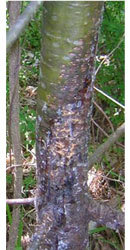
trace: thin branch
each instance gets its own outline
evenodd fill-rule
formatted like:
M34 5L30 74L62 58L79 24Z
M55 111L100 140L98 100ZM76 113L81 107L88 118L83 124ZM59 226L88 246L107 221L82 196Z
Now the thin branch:
M33 152L31 152L33 151L28 149L27 152L29 152L36 160L36 154ZM25 146L21 144L21 146L25 149L27 148Z
M104 62L117 50L115 49L118 49L124 38L124 33L123 35L116 47L104 58L98 67L95 73L96 76L101 67Z
M122 181L118 179L114 179L100 174L99 176L104 177L102 178L107 179L111 181L118 182L122 184L124 184L124 181ZM98 174L97 175L98 177Z
M124 213L118 210L113 208L110 206L103 203L101 203L93 199L91 199L89 198L88 206L88 210L87 210L90 215L90 220L96 221L96 222L106 226L107 227L117 231L118 233L118 230L124 230Z
M95 163L100 162L101 159L103 155L110 147L112 145L122 136L125 130L125 123L123 124L110 136L109 137L107 141L98 147L91 157L89 159L89 164L88 169L92 169L91 168Z
M29 22L40 5L41 3L41 1L32 1L27 7L23 13L19 16L15 23L10 29L7 33L7 38L6 43L7 49L9 49L19 37L20 35L23 31Z
M108 122L113 132L114 132L114 128L109 118L100 106L94 101L93 102L94 104L104 116Z
M120 232L118 232L118 236L119 236L122 247L122 249L126 249L124 247L124 245Z
M92 123L97 127L98 127L101 132L107 137L109 137L109 136L102 128L99 124L95 122L93 118L91 118ZM124 145L118 142L116 142L116 144L124 149ZM113 130L113 132L114 132L114 131Z
M94 86L94 88L95 90L103 95L115 103L122 108L125 109L125 106L120 103L116 100L101 90Z
M94 124L100 129L98 130L102 130L101 131L105 136L109 137L109 135L102 129L100 125L95 122L93 118L91 118L91 120L93 123Z
M6 167L6 171L7 171L16 167L20 167L23 166L21 167L30 166L36 166L36 164L15 164L17 165L13 165Z
M103 178L111 181L118 182L122 184L124 184L124 181L122 181L118 179L114 179L107 176L101 174L95 173L94 177L95 175L95 177L99 176L103 177Z
M10 205L29 205L34 203L35 199L36 198L24 198L20 199L6 199L6 203Z

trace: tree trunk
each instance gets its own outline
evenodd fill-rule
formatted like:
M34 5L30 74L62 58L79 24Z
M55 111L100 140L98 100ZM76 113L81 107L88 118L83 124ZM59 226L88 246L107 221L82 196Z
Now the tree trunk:
M91 104L94 78L95 73L94 68L95 57L98 39L98 35L102 17L103 2L73 2L68 1L64 2L44 2L43 18L41 67L40 72L40 84L38 90L37 121L37 133L36 137L37 149L37 195L36 199L37 221L38 225L29 249L74 250L84 250L88 245L88 229L89 213L87 214L87 206L86 202L87 192L87 171L88 158L87 154L89 135L89 130L92 106Z

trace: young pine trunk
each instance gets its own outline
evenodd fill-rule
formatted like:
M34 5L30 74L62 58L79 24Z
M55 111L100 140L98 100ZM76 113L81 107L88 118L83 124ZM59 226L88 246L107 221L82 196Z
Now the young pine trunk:
M37 133L36 137L37 149L37 195L36 199L37 219L38 226L34 235L29 249L68 250L84 250L88 245L88 225L89 217L87 214L87 205L86 201L87 193L87 170L88 158L87 154L89 134L89 127L91 115L91 103L94 79L94 64L103 6L103 2L72 2L68 1L64 2L44 2L43 18L41 63L40 74L40 84L38 88L37 121Z

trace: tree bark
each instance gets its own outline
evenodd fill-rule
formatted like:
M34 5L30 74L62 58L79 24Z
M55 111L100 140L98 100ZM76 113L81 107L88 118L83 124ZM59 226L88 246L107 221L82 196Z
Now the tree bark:
M103 6L103 2L45 2L44 5L42 36L43 34L40 77L40 84L38 89L37 112L37 133L36 137L37 149L37 195L36 199L37 221L38 225L35 233L32 239L29 249L74 250L84 250L88 245L88 229L89 213L86 214L87 172L87 168L83 166L88 165L87 148L88 150L89 130L92 106L91 103L95 71L94 65L98 38L99 29L101 21Z

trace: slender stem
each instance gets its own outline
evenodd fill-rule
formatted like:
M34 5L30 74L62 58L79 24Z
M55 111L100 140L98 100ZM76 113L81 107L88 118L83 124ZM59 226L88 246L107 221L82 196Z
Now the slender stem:
M95 122L93 118L91 120L93 123L94 124L100 129L98 130L102 130L101 131L105 136L109 137L109 135L102 129L100 125Z
M29 205L34 203L35 199L36 198L24 198L20 199L6 199L6 203L10 205Z
M9 123L9 129L10 147L12 142L13 153L15 159L15 163L18 164L18 163L22 165L22 159L20 141L19 119L19 79L18 74L19 76L20 56L20 52L19 41L16 41L16 42L12 48L9 55L9 72L10 94L10 102ZM13 249L15 248L16 240L17 242L18 232L18 228L20 216L20 211L19 207L13 207L12 218L12 223L9 230L9 239L7 248L8 250ZM22 179L23 175L22 167L20 167L15 169L14 174L14 199L20 198L21 196ZM11 1L10 4L9 10L10 18L10 27L12 27L16 21L17 17L19 16L20 10L20 1L15 2ZM11 156L10 159L11 161Z
M124 38L124 33L116 47L102 60L95 73L96 76L101 67L104 62L111 56L112 56L112 55L116 50L117 49L118 49Z
M36 166L36 164L26 164L20 165L22 164L16 164L14 165L9 166L6 168L6 172L7 171L16 167L20 167L23 166L21 167L28 166Z
M23 31L31 19L33 15L36 11L40 5L41 3L41 1L32 1L27 7L23 13L19 16L15 23L10 29L7 33L7 39L6 43L7 49L10 48L19 37L20 35Z
M112 124L109 118L100 106L94 101L93 102L94 104L100 111L104 116L108 122L113 132L114 132L114 129Z
M125 106L120 103L112 97L107 94L101 90L94 86L94 89L98 92L105 96L106 97L110 100L112 101L122 108L125 109Z
M91 169L92 166L96 163L100 161L103 155L110 147L112 145L122 136L125 130L125 123L123 124L110 136L109 136L108 140L97 148L96 150L89 159L89 167L87 168Z

